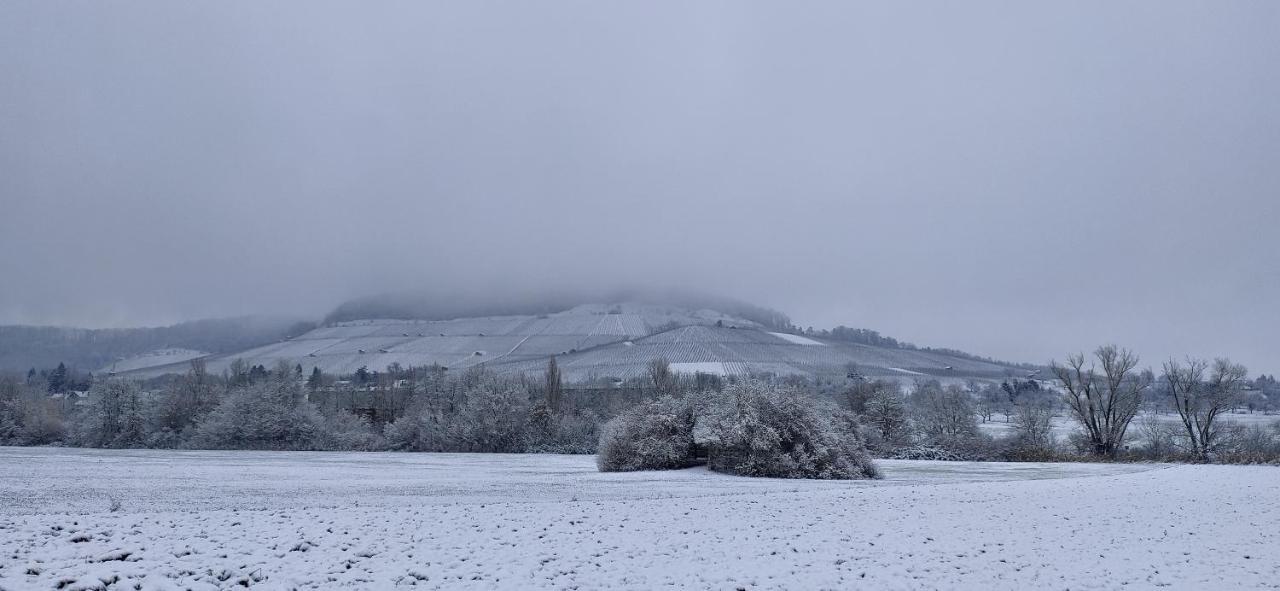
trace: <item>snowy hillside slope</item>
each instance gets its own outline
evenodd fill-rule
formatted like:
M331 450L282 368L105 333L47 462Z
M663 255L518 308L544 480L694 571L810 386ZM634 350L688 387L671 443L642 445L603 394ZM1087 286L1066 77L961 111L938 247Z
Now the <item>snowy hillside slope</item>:
M564 356L558 362L567 379L575 380L597 377L626 379L645 376L650 360L661 357L673 363L673 370L736 375L771 373L778 375L844 375L849 364L855 364L860 374L872 378L934 377L942 380L966 378L998 379L1010 374L1021 375L1023 371L1007 366L931 352L884 348L775 333L752 329L705 326L687 326L632 341L607 345ZM540 367L527 363L507 371L536 372ZM913 373L904 375L903 368Z
M210 353L201 351L179 348L171 348L152 351L115 361L108 365L98 369L96 373L120 373L157 366L173 365L186 363L193 359L207 357Z
M40 326L0 326L0 371L26 372L29 368L50 369L61 363L72 369L102 373L109 372L114 364L117 369L128 370L180 362L180 351L219 353L230 353L272 342L291 334L300 334L315 325L296 318L260 316L201 320L161 327L115 328L93 329Z
M582 305L560 313L535 316L501 316L444 320L360 320L335 323L286 340L240 352L205 358L209 370L220 374L237 359L270 367L281 361L302 366L305 374L317 368L328 374L348 375L363 367L378 372L395 363L405 367L439 364L455 371L482 364L500 374L541 374L550 356L557 355L566 380L643 378L652 359L666 358L677 372L729 375L763 374L844 376L852 363L863 376L900 379L935 378L946 381L974 378L996 379L1023 373L1023 369L930 351L887 348L769 331L754 322L713 311L627 303ZM148 366L136 365L124 375L145 376L186 370L185 362Z
M551 355L566 355L583 350L645 337L669 327L720 323L733 326L758 327L754 322L710 310L694 310L650 304L586 304L560 313L532 316L501 316L428 321L376 319L341 322L316 329L282 341L239 352L206 357L207 368L214 373L225 371L236 358L270 367L280 361L301 364L309 373L314 366L329 374L349 374L362 367L379 371L396 362L405 367L436 364L460 369L483 363L493 366L531 360L543 365ZM140 360L121 375L143 376L186 371L185 359L178 363L159 363L148 366Z

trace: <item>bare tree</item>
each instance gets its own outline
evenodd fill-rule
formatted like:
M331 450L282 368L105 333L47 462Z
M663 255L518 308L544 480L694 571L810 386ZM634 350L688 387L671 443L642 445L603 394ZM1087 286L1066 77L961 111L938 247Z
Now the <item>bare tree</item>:
M1054 438L1052 432L1053 407L1048 400L1037 400L1029 398L1014 406L1012 421L1017 442L1024 450L1051 450L1054 445Z
M1102 456L1114 457L1121 447L1128 427L1141 406L1144 391L1150 386L1152 379L1150 372L1136 372L1139 356L1130 350L1108 345L1096 349L1094 356L1101 367L1101 375L1092 363L1086 368L1086 357L1081 353L1070 356L1065 366L1052 362L1051 369L1066 391L1064 399L1073 416L1083 427L1093 453Z
M549 410L553 413L559 413L561 409L561 405L563 385L561 372L558 367L557 361L554 355L549 360L545 375L546 403Z
M1164 379L1168 383L1169 391L1186 433L1191 451L1202 458L1210 452L1219 432L1217 417L1222 413L1230 410L1241 399L1241 387L1247 375L1247 369L1224 358L1216 359L1212 366L1205 360L1188 358L1185 366L1174 360L1164 363ZM1208 370L1208 379L1204 378Z
M895 382L877 380L870 394L863 403L861 417L874 428L879 436L879 444L886 449L908 442L910 436L910 425L905 404L899 385Z
M910 397L914 417L913 421L919 432L934 443L945 443L975 437L979 432L975 412L970 394L957 385L949 385L944 388L936 379L917 383L915 390Z
M1006 415L1006 422L1010 411L1009 398L1003 390L993 384L987 384L983 386L972 385L969 390L975 394L976 403L975 409L984 423L991 422L994 414L1001 413Z
M198 358L191 361L189 371L166 387L163 394L158 400L152 418L155 427L176 434L181 432L196 422L201 417L213 409L218 403L217 389L212 376L208 374L204 360Z
M649 375L654 387L660 395L673 395L677 389L678 377L671 371L669 362L664 358L660 357L651 360L648 367Z

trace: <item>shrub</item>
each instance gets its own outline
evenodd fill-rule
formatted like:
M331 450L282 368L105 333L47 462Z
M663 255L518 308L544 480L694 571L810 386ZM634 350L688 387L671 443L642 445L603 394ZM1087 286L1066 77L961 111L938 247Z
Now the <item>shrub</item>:
M196 425L191 445L196 448L219 449L263 449L274 450L297 449L315 449L323 418L314 406L304 400L297 383L287 379L279 379L236 388Z
M1214 450L1207 459L1218 463L1241 464L1275 464L1280 462L1280 423L1274 423L1270 429L1257 425L1248 426L1236 424L1228 424L1224 428Z
M708 445L709 467L713 470L741 475L788 478L845 479L878 478L879 473L867 452L852 416L789 387L773 387L755 380L732 384L718 395L709 409L708 422L709 441Z
M373 430L368 420L346 411L339 411L322 414L322 419L315 443L316 448L328 450L349 451L375 451L387 448L385 439L378 433Z
M89 405L84 411L75 434L75 442L82 446L124 448L141 446L146 438L143 395L137 383L121 380L111 380L94 385L91 392Z
M899 387L896 382L878 380L870 383L864 383L846 394L851 398L850 405L867 428L863 431L868 449L882 452L904 445L911 440L911 427L906 406Z
M892 459L903 460L923 460L946 461L964 461L964 457L952 451L940 447L925 445L916 445L897 449L891 456Z
M1027 400L1016 403L1013 413L1014 434L1006 441L1001 442L1005 447L1001 458L1016 461L1050 461L1059 457L1055 440L1052 433L1053 408L1047 403Z
M451 451L513 453L524 452L529 403L527 393L509 385L492 383L477 385L466 390L464 401L447 429L447 444Z
M693 433L695 421L691 405L685 400L664 397L657 400L642 403L609 421L602 429L597 451L597 463L600 471L626 471L676 469L688 467L694 462L695 452Z
M553 412L544 405L537 405L530 411L526 439L526 451L536 453L590 454L596 452L599 438L599 418L595 413L588 410L561 415Z
M427 417L425 412L409 413L393 422L386 424L383 429L383 436L390 449L402 451L430 451L436 449L441 438L439 427Z
M21 418L22 426L18 433L18 441L28 445L45 445L63 440L66 436L67 430L61 409L57 401L45 400L30 400L24 409Z

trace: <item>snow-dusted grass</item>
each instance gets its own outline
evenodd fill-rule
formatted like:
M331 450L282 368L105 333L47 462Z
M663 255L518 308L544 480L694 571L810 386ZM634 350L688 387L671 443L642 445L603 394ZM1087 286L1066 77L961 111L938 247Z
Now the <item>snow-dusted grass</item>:
M771 332L769 333L790 343L809 346L826 346L824 343L798 335L786 333Z
M123 372L141 368L186 362L210 354L201 351L179 348L169 348L148 352L125 359L120 360L99 368L98 373L106 373L112 371Z
M669 363L669 368L672 372L690 375L700 373L711 375L715 375L724 376L729 374L723 362L676 362L674 363Z
M890 367L886 369L893 371L898 372L909 375L923 376L926 375L920 372L913 371L895 367Z
M1007 437L1015 434L1016 427L1011 418L1001 414L995 414L991 421L979 422L979 428L984 432L995 437ZM1071 434L1080 431L1079 427L1075 420L1068 416L1060 414L1051 418L1051 432L1057 441L1061 443L1066 441ZM1131 428L1129 435L1133 435L1137 431L1136 422Z
M10 448L0 452L0 589L69 589L119 580L110 588L220 588L244 582L265 588L386 588L397 584L469 589L608 588L970 588L974 589L1255 588L1280 586L1280 469L1261 467L881 462L886 480L825 482L737 478L695 469L670 472L598 473L588 456L117 451ZM122 500L119 512L108 511L111 495Z

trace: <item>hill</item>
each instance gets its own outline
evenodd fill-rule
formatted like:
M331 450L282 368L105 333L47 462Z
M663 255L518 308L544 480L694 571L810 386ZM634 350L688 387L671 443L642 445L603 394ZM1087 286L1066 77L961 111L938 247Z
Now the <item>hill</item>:
M947 352L878 346L803 335L776 329L752 319L711 309L627 302L608 304L584 304L551 314L517 314L434 320L412 319L373 319L338 321L295 337L241 351L205 357L207 365L212 372L227 370L236 359L269 367L281 361L301 365L306 373L315 368L329 374L351 374L363 366L376 372L396 363L404 367L438 364L456 371L481 364L498 373L541 373L551 355L557 356L567 381L599 379L622 380L644 376L651 359L666 358L676 372L733 375L768 373L779 375L844 376L851 364L866 377L913 379L918 377L994 379L1024 371L1015 366ZM149 365L135 360L125 374L143 376L185 371L187 358Z
M237 352L304 332L315 326L292 319L267 317L243 317L237 318L203 320L162 327L95 329L20 325L0 326L0 371L24 372L31 368L51 368L61 363L85 371L109 371L114 364L122 364L121 369L136 369L189 359L196 356Z
M429 320L446 320L495 316L545 315L563 312L594 302L626 302L643 303L653 307L699 310L708 309L775 329L791 329L791 320L779 311L730 298L688 290L672 289L660 290L638 287L609 290L526 291L517 289L476 292L454 289L440 289L376 295L352 300L340 305L323 321L327 324L374 319Z

